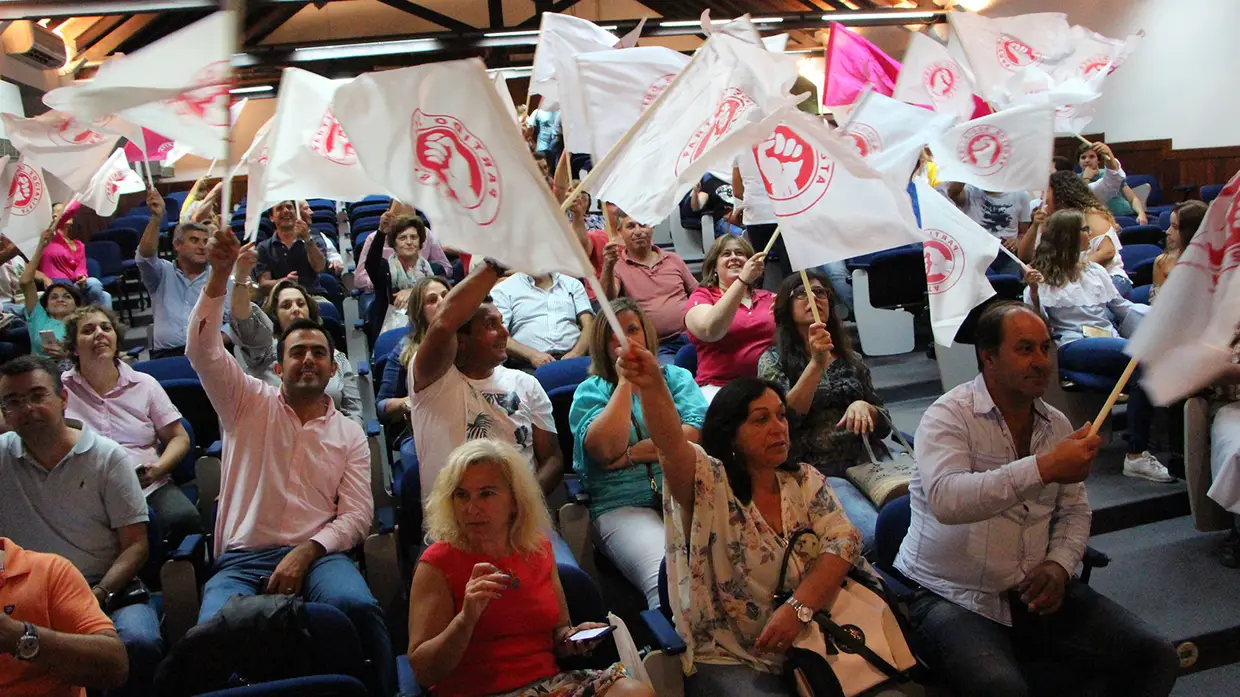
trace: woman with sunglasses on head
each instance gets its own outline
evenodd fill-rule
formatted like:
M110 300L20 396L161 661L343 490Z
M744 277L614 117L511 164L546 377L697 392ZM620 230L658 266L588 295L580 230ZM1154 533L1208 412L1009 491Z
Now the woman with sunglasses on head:
M1127 341L1149 306L1131 303L1119 294L1105 269L1087 258L1090 226L1085 215L1075 210L1059 210L1046 219L1045 230L1026 278L1025 300L1045 315L1056 345L1059 368L1119 378L1130 362L1125 352ZM1147 449L1153 420L1153 406L1140 384L1140 369L1128 381L1127 423L1128 451L1124 465L1124 475L1164 483L1176 480Z
M759 360L759 376L780 385L787 393L792 461L810 463L826 476L853 524L860 530L868 548L872 545L877 512L871 500L843 476L849 467L870 462L870 453L880 461L890 455L882 440L891 433L890 416L874 388L868 369L851 347L849 335L833 308L834 289L826 275L817 270L806 270L813 302L824 322L816 323L800 275L785 278L776 294L774 313L776 326L775 341Z
M815 613L830 608L849 569L860 561L861 539L822 474L810 465L790 459L787 408L781 386L755 377L736 378L719 392L707 412L699 446L686 439L673 398L651 351L632 342L616 364L620 377L634 386L663 468L668 587L676 628L689 647L683 657L688 697L783 697L794 693L782 675L789 650ZM786 576L780 584L784 556L789 558Z
M424 551L414 573L410 594L408 659L419 681L438 697L480 697L487 695L510 697L653 697L653 690L628 676L619 662L604 670L561 670L557 660L590 652L599 645L600 639L573 640L577 633L608 626L595 623L572 624L549 537L551 522L538 481L523 456L507 443L486 438L467 441L452 451L425 501L427 537L434 542Z

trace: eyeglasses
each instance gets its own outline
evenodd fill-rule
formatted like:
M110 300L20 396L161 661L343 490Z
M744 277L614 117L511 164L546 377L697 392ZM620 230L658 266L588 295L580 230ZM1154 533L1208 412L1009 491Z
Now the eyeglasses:
M830 299L830 292L828 289L821 287L814 287L812 290L814 297L818 299ZM792 296L797 299L802 299L806 297L806 290L803 284L795 288L792 292Z
M36 390L24 395L16 395L8 397L0 401L0 411L7 413L15 412L25 407L35 406L43 403L51 396L51 392L44 390Z

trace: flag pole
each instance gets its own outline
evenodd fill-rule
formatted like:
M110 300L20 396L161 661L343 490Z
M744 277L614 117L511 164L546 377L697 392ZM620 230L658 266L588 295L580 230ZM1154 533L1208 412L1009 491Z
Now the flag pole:
M1093 143L1084 138L1083 136L1079 134L1074 134L1076 138L1086 145L1092 147Z
M761 253L765 255L769 253L775 244L781 233L781 229L777 226L768 242Z
M1088 435L1092 437L1097 435L1104 420L1106 419L1124 388L1127 384L1138 364L1137 358L1133 357L1120 377L1098 415L1092 424Z
M802 269L800 273L806 295L814 320L816 324L822 323L819 311L816 304L816 299L812 291L806 270Z
M652 116L665 100L667 96L689 71L689 67L693 65L692 59L675 77L628 129L620 139L577 185L565 199L561 206L562 212L566 212L571 204L572 200L582 191L587 190L587 186L592 183L598 173L606 170L614 159L621 153L636 134Z
M231 230L231 207L232 181L236 168L231 167L233 160L233 150L231 122L229 122L230 127L226 130L224 141L224 157L223 166L225 177L220 184L222 188L220 195L220 226L228 225ZM239 52L240 47L238 25L238 18L245 16L245 0L221 0L221 11L232 11L229 29L225 34L226 54L230 57ZM227 82L231 85L235 83L234 69L230 66ZM226 108L231 108L231 98L230 96ZM211 162L213 168L215 160Z

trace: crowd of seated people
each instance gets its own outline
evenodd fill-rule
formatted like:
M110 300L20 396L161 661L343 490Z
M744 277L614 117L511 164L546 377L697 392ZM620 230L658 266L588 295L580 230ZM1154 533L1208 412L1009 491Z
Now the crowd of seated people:
M743 157L734 171L735 211L714 217L720 234L703 262L700 283L680 256L655 245L653 227L605 204L614 225L601 230L585 194L568 204L572 227L606 296L571 275L512 273L496 261L451 253L469 269L457 283L435 272L453 265L419 213L394 201L361 249L339 249L313 225L308 201L281 201L271 211L275 234L249 245L213 221L214 196L171 231L171 259L158 254L165 203L154 191L136 260L155 315L151 357L186 355L219 421L223 443L211 565L196 619L206 623L235 596L286 595L337 606L357 629L373 695L396 693L395 654L405 653L419 683L436 695L653 695L624 663L587 670L565 668L601 644L571 637L602 625L571 622L561 573L578 563L555 527L548 503L570 469L585 490L596 547L655 610L663 572L675 629L688 645L682 661L689 695L791 695L784 663L811 616L830 607L844 579L873 549L878 508L844 473L849 467L890 457L891 418L838 310L848 287L844 262L794 276L782 241L771 246L778 273L768 273L765 249L776 223L765 189ZM945 182L944 193L1029 262L1027 303L996 303L977 321L979 377L939 398L922 419L910 492L912 522L893 569L917 592L908 607L912 646L953 694L1028 694L1024 666L1031 660L1099 674L1112 694L1167 695L1177 672L1171 644L1122 607L1072 579L1088 537L1090 510L1082 483L1100 445L1041 399L1050 378L1050 350L1066 369L1105 350L1122 373L1124 340L1143 309L1127 301L1114 216L1096 195L1126 196L1117 159L1101 143L1080 153L1082 171L1052 174L1039 212L1030 197ZM47 642L48 660L14 678L148 695L164 646L156 609L137 577L150 556L146 527L157 520L165 541L202 531L205 521L169 475L190 450L180 413L159 384L121 359L124 328L86 279L38 284L44 254L77 255L84 243L63 226L47 232L19 279L35 355L0 366L0 410L12 432L0 436L0 602L10 598L6 563L43 567L41 596L64 599L15 618L76 640ZM398 446L416 465L425 529L412 531L419 561L409 582L408 645L394 647L392 626L351 555L376 527L371 464L357 374L319 315L325 274L342 280L347 252L359 263L352 288L375 292L367 332L408 326L377 379L376 414L404 431ZM1136 382L1129 385L1127 474L1160 482L1172 478L1149 450L1152 407ZM567 413L573 451L562 452L551 400L535 372L572 358L589 358ZM1154 277L1164 280L1205 214L1200 205L1178 207ZM689 193L689 212L720 212L722 181L710 178ZM570 173L560 149L544 147L549 186L563 198ZM0 615L0 652L21 644L26 626ZM1225 407L1214 424L1221 453L1236 429ZM681 349L697 355L694 372L672 363ZM599 314L604 302L616 314L622 335ZM788 546L794 561L781 585L780 563Z

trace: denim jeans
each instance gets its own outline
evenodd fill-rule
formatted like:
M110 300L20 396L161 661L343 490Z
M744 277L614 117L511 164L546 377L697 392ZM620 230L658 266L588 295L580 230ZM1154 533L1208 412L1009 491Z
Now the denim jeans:
M641 590L646 597L649 609L657 609L659 605L658 581L660 565L664 558L666 537L663 519L655 509L646 507L623 507L606 512L593 520L599 535L599 545L602 552L613 562L628 581Z
M85 304L102 306L108 309L112 309L112 296L104 290L102 285L99 279L92 277L87 277L85 284L85 288L83 292L84 300Z
M376 673L371 679L372 691L389 697L396 692L395 660L383 613L361 574L349 558L342 553L325 554L310 565L303 582L301 596L304 601L329 604L341 610L352 622L359 636L363 653ZM270 577L279 563L293 547L282 547L269 550L226 552L217 559L215 573L204 587L199 617L199 624L215 615L231 597L255 595L263 591L258 587L261 577Z
M684 334L679 335L662 341L658 344L657 357L658 361L663 364L672 364L677 353L687 342L686 338Z
M868 556L873 549L878 510L866 495L847 479L840 477L828 477L827 481L834 492L850 522L857 528L863 538L863 554Z
M853 309L853 289L849 282L850 275L845 262L841 260L822 265L821 270L828 276L837 299L847 306L850 313Z
M718 665L694 663L695 674L686 678L685 687L686 697L791 697L795 694L789 690L784 678L780 675L762 672L743 665Z
M1130 359L1124 352L1128 340L1121 338L1109 338L1101 337L1078 339L1058 348L1058 362L1061 369L1084 372L1112 377L1118 380L1126 369ZM1129 453L1139 453L1148 450L1153 418L1153 407L1148 396L1140 385L1141 370L1139 366L1132 375L1127 385L1128 400L1127 405L1127 432Z
M111 697L145 696L151 693L155 671L164 654L164 648L159 619L153 607L147 603L132 605L113 611L110 615L118 635L125 647L129 662L129 677L122 687L106 692Z
M720 217L715 223L715 228L714 233L716 238L722 237L726 235L740 236L744 234L744 228L740 226L729 223L724 217Z
M1126 276L1113 275L1111 277L1113 284L1121 296L1125 298L1129 298L1133 289L1133 284L1130 278Z
M1012 627L1006 627L924 590L909 604L909 618L914 631L910 639L919 658L925 661L934 675L955 697L1023 697L1031 692L1028 680L1060 676L1067 670L1094 684L1096 679L1106 687L1099 694L1118 697L1167 697L1179 672L1179 662L1172 644L1127 610L1078 581L1069 581L1062 607L1054 614L1043 616L1031 614L1019 600L1012 603ZM1036 661L1038 671L1025 671Z

